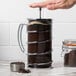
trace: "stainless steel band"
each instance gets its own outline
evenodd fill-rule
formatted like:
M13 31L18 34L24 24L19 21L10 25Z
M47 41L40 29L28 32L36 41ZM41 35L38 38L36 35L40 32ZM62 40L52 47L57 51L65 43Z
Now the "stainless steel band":
M31 26L30 25L38 24L45 25L49 25L38 21L34 21L32 22L31 22L27 25Z
M49 32L49 30L44 30L46 31L26 31L29 33L38 33L36 32L40 33Z
M50 51L42 53L28 53L28 55L43 55L50 54L52 52Z
M29 42L26 44L30 44L41 43L45 43L51 41L49 40L45 40L45 41L38 42L38 41Z
M33 64L34 66L37 65L47 65L52 63L52 61L45 63L35 63L29 64L27 64L32 66Z

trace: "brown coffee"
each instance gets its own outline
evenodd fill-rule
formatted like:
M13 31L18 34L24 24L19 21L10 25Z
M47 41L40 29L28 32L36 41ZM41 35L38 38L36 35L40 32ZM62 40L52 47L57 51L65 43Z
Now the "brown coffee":
M52 63L52 53L51 55L52 47L52 39L51 41L52 37L52 35L51 37L52 33L51 30L52 32L51 27L51 20L49 19L37 19L35 20L31 20L29 21L28 30L28 66L30 67L34 67L41 68L50 67Z
M69 54L69 66L74 67L76 67L76 50L72 50Z
M32 71L24 69L19 69L19 73L30 73Z
M39 31L43 31L50 30L50 32L52 28L50 26L52 22L52 20L50 19L31 19L29 20L28 31L36 31L34 30ZM32 23L31 24L31 22L32 22Z
M69 64L69 53L67 53L66 55L65 53L64 60L64 66L68 66Z
M70 53L65 54L64 59L64 66L75 67L76 67L76 50L72 50L71 52L70 50Z
M28 27L28 31L36 31L34 30L39 31L45 31L45 30L44 26L43 26L39 24L32 24L34 25L29 25Z
M32 42L35 41L45 41L45 32L39 32L31 33L32 32L28 33L28 41Z
M28 59L29 61L29 63L32 63L30 64L35 63L46 63L50 61L51 59L51 53L49 51L46 55L45 53L41 55L29 55Z
M28 63L29 61L29 66L34 67L38 67L38 65L46 67L46 65L49 65L50 64L51 65L52 62L51 57L51 52L47 53L49 54L39 55L29 55L28 60L29 60ZM37 65L34 65L35 64ZM49 67L49 66L48 66L48 67Z
M39 43L30 43L32 44L28 44L28 53L36 53L37 52L38 44Z
M38 53L49 52L47 51L52 50L51 46L52 48L51 41L50 40L40 43L36 42L38 43L34 43L28 44L28 52L31 53Z

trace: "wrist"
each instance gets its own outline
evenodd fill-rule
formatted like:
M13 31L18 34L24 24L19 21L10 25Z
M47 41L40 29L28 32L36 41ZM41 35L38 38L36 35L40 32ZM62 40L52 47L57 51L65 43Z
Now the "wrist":
M75 5L76 4L76 0L74 0Z

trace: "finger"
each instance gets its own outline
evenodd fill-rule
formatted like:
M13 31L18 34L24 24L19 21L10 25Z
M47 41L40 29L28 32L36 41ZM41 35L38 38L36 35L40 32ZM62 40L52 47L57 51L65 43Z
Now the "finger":
M30 7L34 8L39 7L44 7L49 3L45 2L40 2L38 3L34 3L30 4Z
M46 8L50 10L61 9L65 9L66 8L67 9L69 5L67 4L69 3L65 2L63 3L51 4L46 6Z
M52 5L47 5L46 9L47 8L49 10L55 10L56 9L55 4L50 4Z
M46 1L37 3L33 3L29 5L30 7L34 8L41 7L45 7L50 4L62 3L61 2L63 1L61 0L48 0Z

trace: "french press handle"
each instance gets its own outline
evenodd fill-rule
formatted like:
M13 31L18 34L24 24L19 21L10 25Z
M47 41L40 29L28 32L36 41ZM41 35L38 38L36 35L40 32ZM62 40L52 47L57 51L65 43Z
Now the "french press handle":
M23 27L28 24L19 24L18 31L18 35L17 33L18 37L17 35L18 41L18 43L20 48L23 53L25 52L25 50L22 40L22 35Z

